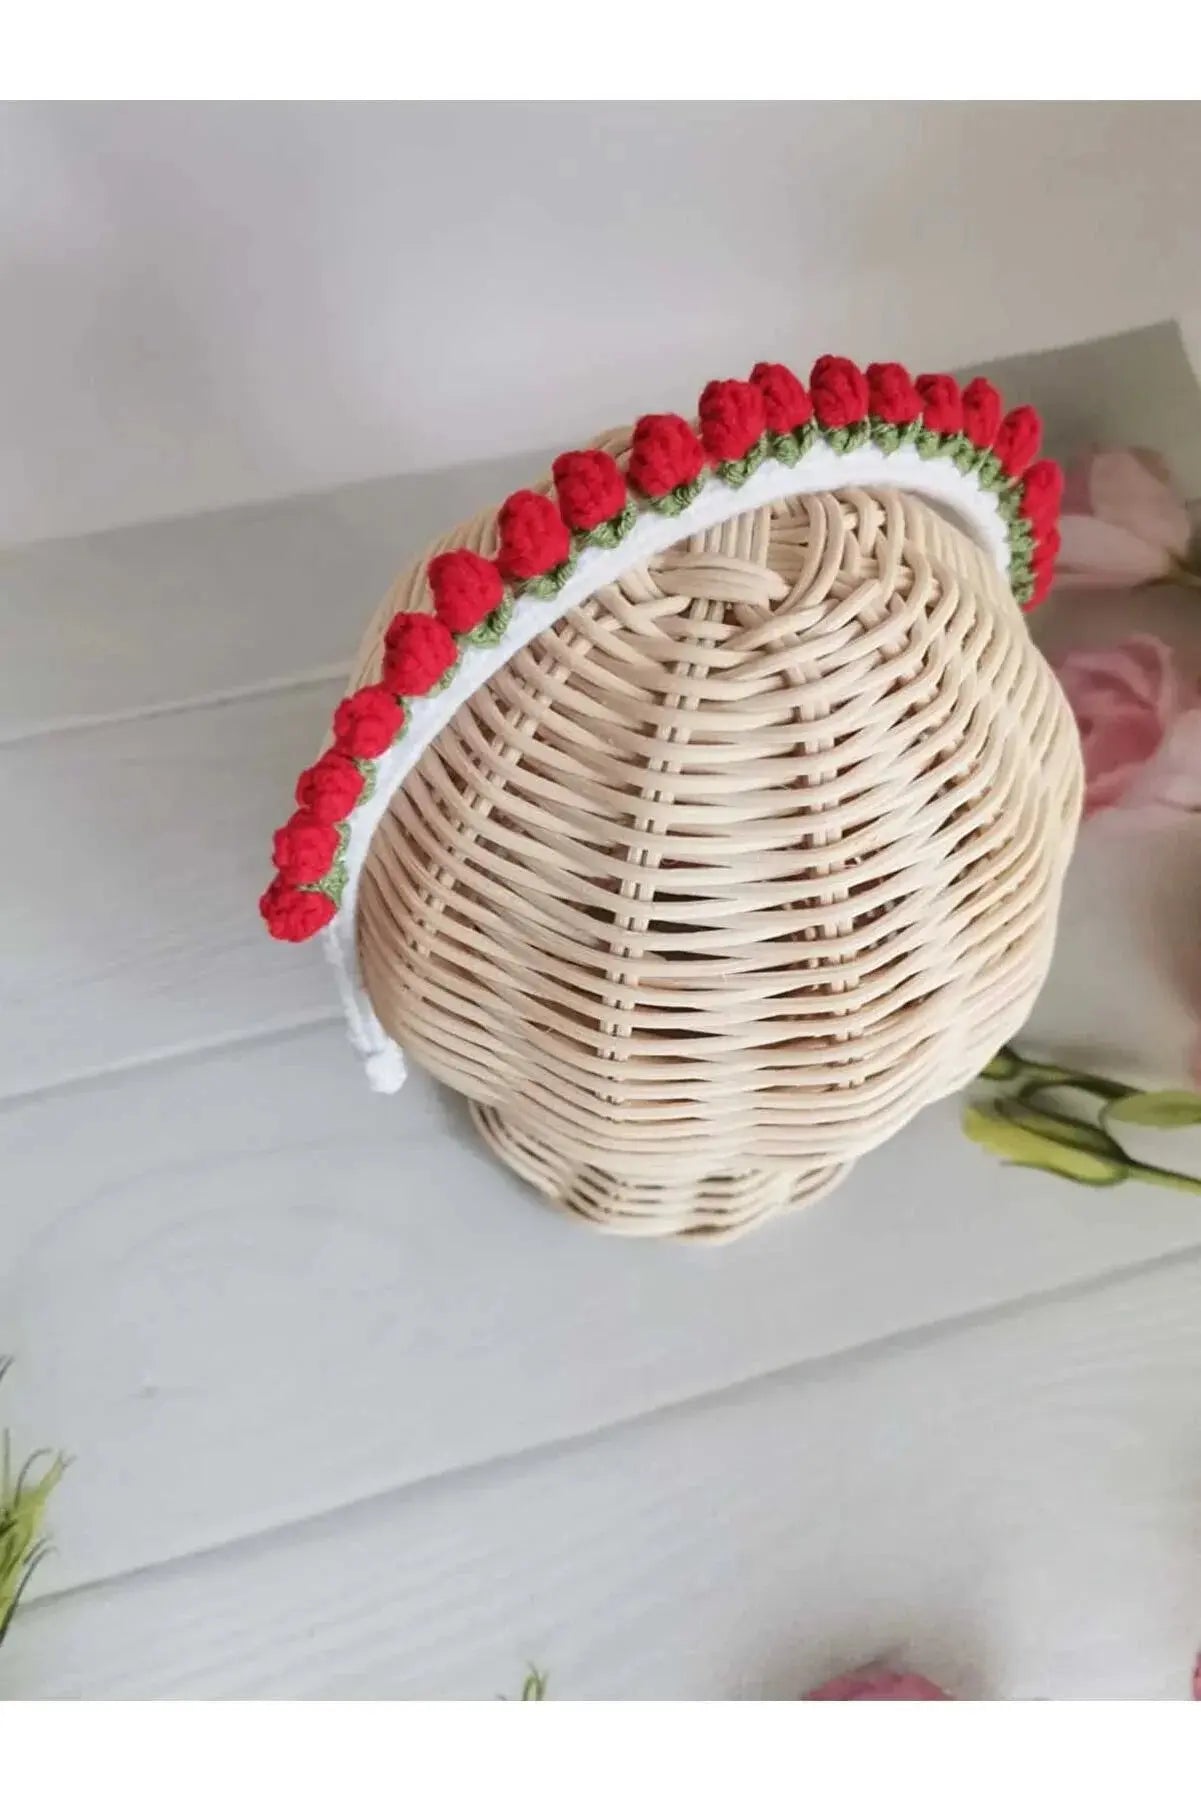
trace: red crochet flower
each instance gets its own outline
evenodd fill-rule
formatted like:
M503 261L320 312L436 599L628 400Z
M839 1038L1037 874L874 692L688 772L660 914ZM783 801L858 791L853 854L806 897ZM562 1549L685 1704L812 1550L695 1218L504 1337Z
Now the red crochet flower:
M978 377L972 380L963 391L963 430L974 445L981 449L988 449L993 445L1001 422L1003 403L1000 393L986 378Z
M340 840L336 825L319 820L308 810L303 808L294 814L287 824L274 833L272 862L287 881L297 884L319 882L329 871L339 850Z
M700 434L706 451L716 462L737 461L745 457L758 442L766 428L766 414L762 395L753 383L731 380L717 380L709 382L701 394L699 405Z
M1040 417L1033 407L1021 406L1006 415L996 435L993 448L1007 474L1014 478L1023 475L1037 455L1041 443L1042 429Z
M510 496L502 505L499 515L499 547L496 560L501 573L507 578L519 581L531 580L549 572L566 561L571 551L570 534L554 503L546 496L526 489Z
M349 756L371 759L379 756L390 746L404 724L404 711L389 689L381 684L365 687L345 698L336 709L333 720L335 745Z
M336 912L335 902L326 894L315 890L299 890L292 886L281 876L277 876L260 899L259 910L272 937L282 941L299 942L312 936L328 924Z
M899 363L873 363L868 366L869 408L872 415L887 423L900 426L910 424L920 416L922 409L922 400L907 370Z
M1031 573L1034 579L1033 591L1026 605L1026 611L1038 605L1047 597L1053 582L1055 568L1061 545L1061 534L1054 525L1047 525L1041 532L1035 545L1031 559Z
M571 529L585 532L590 531L618 516L625 506L627 497L625 480L614 458L605 452L594 449L565 453L556 458L552 466L561 515Z
M504 592L502 577L496 565L470 549L458 549L434 557L428 567L427 576L433 597L437 618L452 633L466 633L475 629L502 601Z
M1053 584L1055 567L1053 559L1045 563L1037 565L1033 568L1034 582L1033 588L1025 610L1030 610L1042 604L1047 597Z
M632 436L628 467L629 480L644 494L653 499L667 495L677 487L693 483L706 467L706 454L703 446L692 429L682 417L672 414L644 415L636 422Z
M407 697L420 697L431 691L456 661L457 650L448 626L440 619L428 614L401 612L394 616L386 632L382 683L386 690Z
M323 754L316 764L303 772L298 780L295 793L298 805L322 823L335 824L345 819L357 804L364 786L364 775L351 758L338 749L331 749Z
M923 404L923 424L931 432L950 435L963 431L963 402L958 383L948 373L920 374L915 384Z
M867 416L869 395L867 379L855 363L843 357L823 356L814 364L810 379L810 394L819 423L826 429L840 429L859 422Z
M1021 515L1031 521L1037 536L1041 539L1057 520L1063 495L1064 479L1060 465L1049 459L1041 459L1027 470L1023 479L1023 496L1020 507Z
M793 372L784 365L761 362L754 366L750 379L762 396L767 427L774 433L787 434L805 425L812 417L813 407L808 393Z

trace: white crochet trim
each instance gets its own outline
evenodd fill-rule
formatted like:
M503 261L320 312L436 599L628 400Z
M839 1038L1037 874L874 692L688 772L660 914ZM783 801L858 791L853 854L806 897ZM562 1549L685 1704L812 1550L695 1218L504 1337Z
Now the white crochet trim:
M773 501L804 493L862 487L905 490L942 506L993 556L1002 575L1010 569L1008 530L994 496L944 458L924 458L910 445L889 453L871 444L843 453L818 442L791 467L769 458L738 488L710 475L695 500L673 517L645 510L619 546L585 548L572 575L553 598L519 597L501 642L492 647L465 645L453 681L439 694L405 702L408 724L404 735L376 761L373 794L351 814L345 851L347 878L337 914L321 934L334 970L353 1045L363 1057L370 1086L379 1093L398 1092L407 1075L402 1051L385 1031L360 980L356 944L357 888L371 839L401 781L460 707L527 643L601 587L680 540Z

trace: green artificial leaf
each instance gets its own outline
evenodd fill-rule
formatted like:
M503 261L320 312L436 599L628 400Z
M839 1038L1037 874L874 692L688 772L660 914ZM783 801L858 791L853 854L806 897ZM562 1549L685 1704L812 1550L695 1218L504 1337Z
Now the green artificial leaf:
M1148 1092L1136 1092L1123 1095L1108 1103L1103 1114L1104 1120L1149 1127L1176 1129L1201 1124L1201 1093L1185 1090L1163 1090Z
M1038 1063L1022 1059L1020 1072L1022 1093L1041 1088L1065 1087L1082 1089L1092 1093L1092 1079L1058 1065Z
M1022 1126L1059 1144L1087 1151L1125 1164L1126 1160L1120 1145L1098 1125L1066 1115L1027 1105L1024 1096L1003 1099L997 1102L996 1111L1003 1119Z
M982 1079L999 1082L1008 1082L1020 1079L1024 1089L1029 1084L1050 1085L1087 1085L1091 1079L1058 1065L1033 1061L1022 1056L1010 1046L1006 1044L990 1061L980 1073Z
M967 1107L964 1116L964 1130L970 1140L1011 1164L1040 1169L1047 1173L1090 1186L1103 1187L1118 1185L1127 1179L1128 1171L1124 1161L1074 1142L1067 1142L1044 1132L1045 1120L1038 1114L1039 1130L987 1108ZM1052 1121L1053 1126L1072 1125L1076 1123Z
M0 1432L0 1646L4 1641L18 1605L39 1563L49 1550L42 1529L47 1503L65 1468L62 1458L43 1452L34 1453L18 1471L14 1467L8 1435ZM0 1380L10 1366L8 1359L0 1359Z
M41 1533L47 1503L65 1468L61 1459L42 1454L30 1459L15 1477L6 1433L0 1441L0 1641L2 1645L21 1597L48 1547ZM43 1466L39 1477L34 1474L39 1461Z

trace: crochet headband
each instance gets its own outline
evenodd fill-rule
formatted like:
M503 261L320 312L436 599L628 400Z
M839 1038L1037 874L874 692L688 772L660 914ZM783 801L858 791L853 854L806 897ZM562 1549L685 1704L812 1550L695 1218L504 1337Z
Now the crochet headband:
M351 1031L373 1087L394 1092L404 1080L404 1057L380 1024L359 976L355 936L356 888L374 831L402 780L462 704L532 638L603 586L675 543L743 512L802 493L857 487L900 489L930 500L952 515L991 554L1021 607L1030 609L1046 596L1053 574L1063 476L1055 462L1037 459L1042 425L1030 406L1005 413L999 392L981 377L961 389L949 374L911 376L898 364L870 364L865 373L848 359L826 356L815 363L807 387L784 365L759 363L748 381L712 381L702 392L696 426L673 413L642 416L621 461L598 449L567 452L553 463L554 496L527 489L511 495L498 510L494 558L459 548L434 557L427 567L430 612L399 611L386 631L380 679L345 696L333 715L332 745L297 781L297 812L274 836L275 877L259 904L271 936L293 942L321 934L334 968Z

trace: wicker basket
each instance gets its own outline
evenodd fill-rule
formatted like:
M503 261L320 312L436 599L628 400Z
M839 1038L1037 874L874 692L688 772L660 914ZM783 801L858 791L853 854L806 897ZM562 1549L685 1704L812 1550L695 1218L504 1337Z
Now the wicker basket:
M275 938L323 936L371 1086L390 1093L404 1080L403 1047L470 1101L477 1126L498 1155L555 1205L605 1230L648 1236L727 1237L821 1194L928 1102L964 1084L1024 1020L1046 970L1083 788L1077 734L1067 705L1021 620L1052 583L1062 473L1038 453L1041 425L1029 406L1006 413L993 385L823 356L805 384L780 363L704 388L697 422L663 413L555 461L553 477L449 536L397 583L368 631L328 749L297 783L298 812L274 835L275 878L259 905Z
M631 569L532 640L456 713L396 793L371 842L358 894L358 941L364 983L384 1027L442 1081L470 1098L475 1123L495 1152L552 1203L605 1230L646 1235L730 1235L820 1195L928 1102L965 1084L1025 1018L1044 977L1082 793L1076 730L1054 678L1031 642L1007 584L970 537L923 501L895 491L804 494L743 513ZM362 647L356 685L378 671L381 633L396 609L428 607L423 562L391 593ZM491 513L442 542L495 551Z

